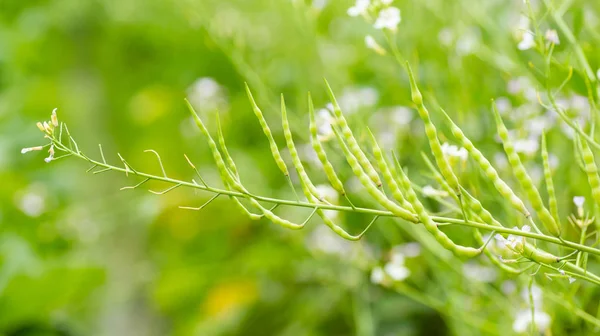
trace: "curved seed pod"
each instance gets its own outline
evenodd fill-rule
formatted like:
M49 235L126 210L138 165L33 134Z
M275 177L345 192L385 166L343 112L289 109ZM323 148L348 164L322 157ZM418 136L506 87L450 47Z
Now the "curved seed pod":
M583 141L580 136L576 136L576 140L578 143L579 148L581 153L581 157L585 168L585 170L592 193L596 205L600 206L600 177L598 174L598 168L596 164L594 156L587 141Z
M301 179L303 189L307 188L310 193L319 199L322 198L314 185L311 181L306 172L302 164L297 150L293 141L292 134L287 116L287 112L283 95L281 95L281 102L282 124L285 140L293 162L299 176L300 181Z
M560 220L555 190L552 178L552 173L549 160L549 154L547 148L546 135L544 132L542 135L542 155L546 187L549 199L548 202L550 211L556 222L560 225Z
M527 242L526 244L523 244L523 250L522 255L536 262L541 263L545 263L550 264L560 262L561 258L536 248Z
M377 142L375 137L371 131L371 130L367 128L370 138L374 157L386 183L387 183L394 198L400 204L407 209L412 210L412 206L405 198L400 189L388 164L380 147Z
M260 109L257 105L246 82L245 87L247 94L252 106L254 113L258 120L269 142L270 149L273 157L277 165L282 172L286 177L290 175L284 161L282 158L277 145L274 139L271 131Z
M265 217L274 223L282 226L289 229L296 230L302 229L305 226L306 222L299 224L293 223L276 215L271 211L263 207L259 202L252 198L249 198L250 202L257 208L261 210Z
M231 174L227 168L224 160L219 151L215 142L205 126L187 99L185 99L188 108L197 125L201 131L207 138L210 150L216 163L219 173L224 184L226 186L230 185L234 190L244 193L248 193L246 189L238 182L235 179Z
M298 174L304 195L310 203L318 204L320 195L307 175L294 143L287 116L287 111L286 109L283 94L281 97L282 125L287 146L292 158L293 164ZM374 221L369 224L359 235L352 235L336 224L328 217L326 215L322 209L317 209L316 212L326 225L333 231L344 239L355 241L360 239L367 231L373 223Z
M492 108L497 126L497 131L503 143L504 149L515 176L526 193L531 204L546 229L554 236L560 236L560 230L556 222L548 210L544 205L537 189L534 185L519 157L509 137L508 131L502 120L494 102L492 102Z
M353 172L367 191L379 204L399 217L411 222L418 224L418 221L412 213L391 201L374 185L359 163L357 159L350 151L344 142L342 137L337 130L333 129L342 149L344 155Z
M224 137L219 117L219 113L216 113L217 127L217 135L218 141L224 156L229 169L230 169L234 177L239 181L239 173L237 169L236 165L228 150L226 146Z
M346 193L343 184L337 175L332 165L329 160L321 142L318 137L313 103L309 92L308 99L308 103L310 124L309 128L311 137L311 144L313 149L316 153L318 158L322 165L325 173L332 187L337 191L343 196L347 194Z
M406 68L408 73L411 89L411 95L413 103L416 104L419 115L423 121L425 126L425 130L429 143L431 149L437 164L443 177L448 181L454 192L460 195L460 189L458 180L444 154L441 145L437 136L437 130L431 119L428 111L423 103L423 99L417 85L412 71L408 62L406 62Z
M445 233L440 230L435 222L431 218L422 204L419 200L414 190L410 185L410 181L399 164L398 161L393 154L399 178L404 181L405 186L407 183L410 187L404 190L407 201L411 204L419 219L424 225L425 227L443 247L454 253L457 257L473 257L478 255L481 253L481 249L462 246L454 243Z
M466 136L462 131L452 120L446 112L442 109L440 109L443 114L446 118L453 134L463 147L468 151L470 155L483 171L487 177L493 184L498 192L506 199L510 202L513 207L529 218L530 214L522 200L520 199L499 175L490 162L474 145Z
M329 84L325 78L325 83L334 108L334 113L342 132L343 137L348 144L348 147L350 151L356 158L359 163L373 183L375 183L377 187L381 187L382 183L377 173L368 159L360 147L348 125L347 121L342 113L341 109Z

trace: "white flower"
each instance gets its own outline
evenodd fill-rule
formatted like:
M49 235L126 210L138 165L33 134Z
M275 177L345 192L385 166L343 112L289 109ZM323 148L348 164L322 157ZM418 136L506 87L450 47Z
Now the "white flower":
M569 280L569 284L571 284L577 280L574 278L569 276L568 279Z
M517 153L521 153L529 155L533 155L534 154L538 151L539 147L539 142L534 139L529 138L527 139L518 139L514 141L514 148Z
M401 21L401 17L399 8L394 7L390 7L380 11L379 15L374 24L375 29L382 29L386 28L395 31L398 25Z
M361 15L367 14L368 9L370 5L370 0L356 0L356 1L355 5L351 7L347 10L347 14L350 16L355 17Z
M328 140L333 137L334 134L332 126L334 119L329 110L327 109L320 109L316 115L315 121L317 125L317 131L319 140L324 141Z
M47 163L51 162L54 158L55 153L54 149L54 145L51 145L49 151L49 157L48 157L43 160Z
M411 242L396 246L391 250L395 254L401 254L403 258L405 257L410 258L414 258L420 255L421 253L421 247L419 243L415 242ZM392 259L394 258L393 256Z
M525 244L525 237L515 235L511 234L506 238L499 234L496 234L494 237L499 241L503 243L512 250L516 252L521 252L524 244ZM529 225L525 225L520 229L523 232L531 232L531 228ZM516 226L512 228L515 230L519 230Z
M371 87L350 87L343 90L341 97L339 99L339 104L344 113L349 114L355 113L364 107L370 107L376 105L379 99L379 93L375 88Z
M524 333L529 330L529 326L532 320L532 315L537 329L541 334L550 326L551 320L550 316L546 313L542 311L538 310L534 310L533 315L531 309L523 309L517 313L515 320L513 324L513 328L514 332L519 333Z
M547 41L556 45L560 44L560 41L556 30L552 29L548 29L545 33L545 38Z
M385 272L392 280L397 281L401 281L407 278L410 274L410 270L408 270L403 264L399 264L390 262L384 266L384 270Z
M330 186L328 185L323 184L315 186L317 192L322 199L323 198L327 200L329 202L333 204L337 204L339 199L339 195L337 191Z
M514 281L509 280L505 280L507 281L502 282L501 287L502 292L506 295L508 295L513 293L516 291L517 287Z
M24 154L33 151L38 151L43 149L43 146L35 146L37 147L33 147L25 148L21 149L21 154Z
M440 147L442 147L442 151L444 155L452 158L457 158L461 160L461 161L465 161L468 157L468 151L464 148L463 147L459 148L457 146L448 144L449 143L445 143Z
M384 281L385 277L385 275L384 270L380 267L375 267L371 272L371 274L370 279L373 284L380 284Z
M386 53L385 49L380 45L377 42L371 35L367 35L365 38L365 44L369 49L373 50L377 53L381 55L385 55Z
M527 50L535 46L535 42L534 35L530 32L528 31L523 34L522 39L519 43L518 45L518 49L521 50Z
M391 114L394 124L402 126L409 124L412 120L413 118L413 114L412 110L404 106L397 106L392 109Z
M511 110L512 109L512 105L509 99L505 97L500 97L495 100L496 106L500 114L505 114Z
M575 196L574 198L573 196L573 201L577 208L582 208L584 204L585 201L585 197L583 196Z
M438 39L441 44L447 47L451 45L454 39L454 34L452 30L450 28L446 27L446 28L441 29L438 34Z
M429 185L427 185L422 188L422 192L425 196L430 197L444 197L448 196L448 193L447 192L442 190L438 190Z
M187 90L187 93L191 104L197 109L207 111L212 111L216 109L227 110L228 106L227 100L224 88L214 79L210 77L202 77L195 80Z

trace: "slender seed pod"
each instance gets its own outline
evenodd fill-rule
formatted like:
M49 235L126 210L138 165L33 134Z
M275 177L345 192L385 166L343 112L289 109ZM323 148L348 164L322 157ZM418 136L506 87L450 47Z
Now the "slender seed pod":
M344 155L353 172L367 191L379 204L399 217L411 222L418 224L418 221L412 213L388 199L372 182L359 163L357 159L350 151L344 142L342 137L337 130L334 129L334 133L336 134Z
M322 165L325 173L332 187L341 194L345 197L346 193L343 184L337 175L332 165L329 160L321 142L318 137L317 128L315 117L313 102L309 92L308 99L308 103L310 124L309 128L311 137L311 144L313 149L316 153L318 158Z
M216 113L217 127L217 134L219 145L224 156L227 164L234 177L239 181L239 173L237 169L236 165L228 150L226 146L224 137L219 117L219 113Z
M475 248L462 246L454 243L445 233L440 230L435 222L431 218L422 204L419 200L414 190L410 185L410 181L394 156L397 171L400 179L405 181L404 184L409 184L408 188L404 190L407 201L411 204L419 219L424 225L425 227L443 247L452 252L459 257L473 257L480 254L482 250Z
M466 203L469 207L469 211L475 216L475 218L489 225L503 227L503 225L496 220L487 209L484 208L480 202L463 188L462 191ZM496 265L506 272L512 274L520 274L522 271L507 265L499 260L499 258L486 248L484 248L483 252L494 265ZM559 258L546 252L538 250L533 246L526 243L524 248L527 252L527 257L532 258L540 257L544 260L559 260ZM423 154L426 164L434 175L434 177L444 190L450 193L453 191L450 187L444 180L440 173L435 168L429 159ZM480 245L485 244L480 232L476 229L474 233L475 238ZM459 202L457 195L453 195L455 200Z
M309 202L317 204L320 196L307 174L301 161L293 140L293 136L289 124L283 95L282 94L281 99L282 125L287 146L292 158L293 165L297 172L299 177L303 192ZM367 226L363 232L358 235L352 235L336 224L326 215L322 209L317 209L316 212L326 225L333 231L344 239L355 241L360 239L367 231L370 227L372 223Z
M542 155L546 187L549 199L548 198L548 203L550 211L555 220L560 227L560 219L559 215L556 195L552 177L552 173L549 158L549 154L547 148L546 134L544 132L542 135Z
M587 141L583 140L578 136L576 136L576 140L578 143L581 154L581 156L585 169L585 170L592 193L596 205L600 206L600 177L598 174L598 168L596 164L594 156Z
M260 209L264 216L272 222L286 228L294 230L298 230L304 227L306 223L299 224L293 223L276 215L271 211L263 207L259 202L252 198L249 198L250 201L256 208Z
M277 165L282 172L286 177L289 176L289 173L286 165L280 153L277 145L274 139L271 131L260 109L257 105L246 82L245 87L247 94L252 106L254 113L258 120L269 142L270 149L273 157Z
M406 200L399 187L390 168L378 143L376 139L371 130L367 128L370 138L374 157L377 164L384 178L384 180L388 185L393 196L396 201L406 209L412 210L412 205Z
M417 85L412 71L408 62L406 62L406 68L408 73L411 89L411 95L413 103L416 105L419 115L423 121L425 126L425 131L434 157L442 175L448 182L456 194L460 195L460 189L458 180L444 154L437 135L437 130L431 119L428 111L423 103L423 99Z
M554 236L560 236L560 230L556 222L548 210L544 205L540 195L532 180L527 173L525 168L520 159L518 154L515 150L513 145L509 137L508 131L502 120L494 102L493 101L492 108L497 126L497 131L503 143L504 149L515 176L526 193L531 204L546 229Z
M350 151L356 158L359 163L373 183L375 183L377 187L381 187L382 183L377 173L363 151L358 144L345 118L330 86L325 78L325 83L334 109L334 113L343 135Z
M536 248L532 245L526 242L523 246L523 250L522 255L536 262L550 264L560 262L561 258Z
M517 196L504 180L501 179L499 175L490 162L474 145L466 136L459 127L455 124L447 113L442 109L440 109L443 114L446 118L453 134L463 147L468 151L470 155L493 184L498 192L506 199L507 199L514 208L522 213L528 218L530 214L522 200Z
M197 125L201 131L207 138L209 148L212 154L217 166L217 168L225 186L229 185L235 190L243 193L247 193L247 191L240 183L236 181L227 168L222 156L217 147L217 145L210 134L202 121L197 114L192 106L187 99L185 101L189 110Z

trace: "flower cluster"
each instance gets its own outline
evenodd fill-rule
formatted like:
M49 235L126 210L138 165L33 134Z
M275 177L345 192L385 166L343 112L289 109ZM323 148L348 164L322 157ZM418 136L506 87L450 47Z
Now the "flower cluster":
M407 244L396 246L392 248L389 261L382 267L378 266L372 269L371 276L370 278L372 283L387 286L394 282L402 281L409 277L411 273L409 269L406 267L405 262L406 258L413 258L420 255L420 245L417 243L407 243Z
M401 12L397 7L391 6L392 0L377 0L373 1L369 0L356 0L354 6L350 7L347 12L351 17L361 16L365 18L368 22L373 24L373 27L380 30L385 29L395 32L401 20Z
M52 112L50 121L39 122L35 123L38 129L45 134L45 138L50 139L54 136L55 129L59 127L59 124L57 116L56 107ZM43 160L47 163L51 162L54 158L55 152L53 143L48 150L49 156ZM20 153L24 154L33 151L38 151L42 150L45 146L35 146L33 147L23 148Z

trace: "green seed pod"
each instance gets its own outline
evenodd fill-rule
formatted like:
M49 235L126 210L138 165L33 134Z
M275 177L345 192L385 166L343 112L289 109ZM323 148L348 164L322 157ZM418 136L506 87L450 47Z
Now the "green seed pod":
M482 250L475 248L462 246L454 243L445 233L440 230L435 222L431 218L422 204L419 200L414 190L410 184L410 182L394 155L394 159L399 178L404 181L403 185L409 185L404 191L408 202L411 203L414 210L418 216L421 223L423 223L425 227L443 247L452 252L459 257L473 257L480 254Z
M530 214L522 200L516 195L506 182L501 179L499 175L490 162L474 145L466 136L458 126L456 125L445 111L441 109L442 113L446 118L453 134L463 147L468 151L470 155L493 184L498 192L506 199L507 199L514 208L529 218Z
M277 145L274 139L271 131L261 111L257 105L247 84L245 86L247 94L252 106L254 113L258 120L269 142L271 152L274 159L277 165L282 172L285 176L289 176L289 173L284 161L282 158Z
M302 183L303 189L306 188L311 194L320 199L322 198L316 188L311 181L306 172L302 164L297 150L294 143L292 134L287 116L287 112L283 95L281 95L281 103L282 125L287 146L291 156L294 166L297 171L299 178Z
M343 184L337 175L332 165L329 160L320 140L319 140L318 136L313 103L309 93L308 99L309 113L310 124L311 144L313 149L316 153L318 158L322 165L325 173L332 187L337 191L344 196L346 193Z
M215 142L205 126L187 99L185 101L189 110L197 125L201 131L207 138L209 148L212 154L217 166L219 173L224 184L226 186L230 185L235 190L243 193L247 193L247 191L240 183L236 181L227 168L225 162L222 157L219 151Z
M344 138L348 145L350 152L354 155L365 172L371 180L377 187L381 187L382 183L377 173L363 151L358 144L344 116L332 90L326 79L325 81L326 86L334 108L334 113L342 132Z
M353 172L367 191L379 204L399 217L416 224L419 222L412 213L391 201L374 185L362 168L357 159L345 144L343 139L337 130L334 129L334 133L336 134L344 155Z
M538 249L528 243L523 245L523 250L522 255L536 262L550 264L560 262L561 258L559 257Z
M581 153L581 157L584 165L585 170L592 193L596 205L600 206L600 178L598 174L598 168L595 162L594 156L587 141L583 140L578 136L576 136L576 140L578 144Z
M411 89L413 103L416 104L419 115L423 121L425 126L425 131L434 157L442 175L448 182L456 194L460 195L460 189L458 180L444 154L441 145L437 136L437 130L431 119L428 111L424 105L423 100L412 71L407 61L406 68L408 73Z
M292 158L293 164L298 174L304 195L310 203L318 204L320 196L310 179L306 173L295 146L289 124L283 94L281 98L282 124L287 146ZM372 223L361 233L358 235L351 235L342 228L334 223L324 212L322 209L317 209L316 212L326 225L333 231L344 239L355 241L360 239L367 231L370 227Z
M306 222L299 224L293 223L276 215L271 211L263 207L259 202L252 198L249 198L250 202L257 208L260 209L264 216L272 222L288 229L297 230L301 229L305 226Z
M396 181L380 147L377 142L375 137L371 131L367 129L370 136L371 143L374 157L379 168L384 178L384 180L388 185L393 196L396 201L406 209L412 210L412 206L404 197Z
M560 225L560 220L555 190L552 178L552 173L549 160L549 154L547 148L546 135L544 132L542 135L542 155L546 187L549 199L548 202L550 211L556 222Z
M217 135L218 141L224 156L229 169L234 177L239 181L239 173L237 169L236 165L228 150L226 146L224 137L219 117L219 113L216 113L217 127Z
M498 134L502 140L505 151L515 176L526 193L531 204L546 229L554 236L560 236L560 230L556 222L548 210L544 205L540 195L537 189L534 185L519 157L519 156L510 140L507 128L504 124L496 107L495 103L492 103L492 108L496 122Z

